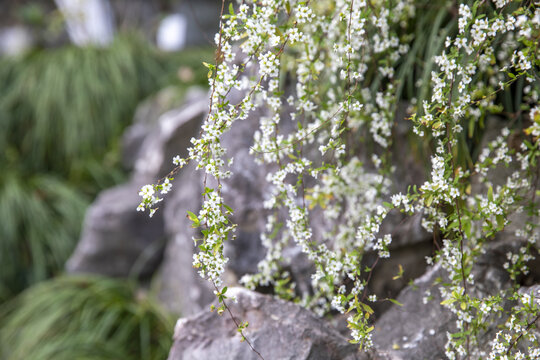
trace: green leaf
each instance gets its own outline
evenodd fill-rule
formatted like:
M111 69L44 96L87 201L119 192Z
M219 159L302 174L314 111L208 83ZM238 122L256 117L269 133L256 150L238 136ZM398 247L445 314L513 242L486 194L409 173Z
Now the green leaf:
M364 303L361 302L359 303L366 313L371 315L372 314L374 313L373 309L368 305Z
M441 302L440 304L443 305L447 305L451 304L456 301L454 298L450 298L448 299L447 299Z
M188 217L191 221L195 222L198 221L198 217L192 212L191 211L187 211Z
M394 299L389 298L388 300L396 305L401 306L399 307L403 306L403 304Z
M231 214L233 214L233 209L229 206L225 204L223 204L224 208Z
M496 215L496 221L499 228L503 228L505 224L505 219L504 215Z
M393 207L395 206L391 203L387 202L383 202L383 205L388 208L391 209L395 208Z

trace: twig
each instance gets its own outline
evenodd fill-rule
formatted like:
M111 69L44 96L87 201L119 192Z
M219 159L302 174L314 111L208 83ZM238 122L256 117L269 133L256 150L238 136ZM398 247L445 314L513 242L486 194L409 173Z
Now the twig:
M264 357L259 353L261 352L257 351L241 329L241 326L233 315L232 312L226 302L223 298L222 303L224 307L227 311L229 315L229 316L234 323L242 337L249 346L253 352L257 354L260 359L264 360ZM212 283L217 292L219 292L219 288L216 286L215 282L212 281Z

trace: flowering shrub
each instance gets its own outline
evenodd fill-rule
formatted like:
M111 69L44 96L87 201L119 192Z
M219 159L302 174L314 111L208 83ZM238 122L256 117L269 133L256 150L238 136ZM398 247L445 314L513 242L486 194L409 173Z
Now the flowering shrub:
M205 174L202 210L188 215L203 236L195 241L200 250L193 262L199 273L213 283L224 312L226 293L221 277L228 259L224 255L224 243L233 236L236 227L229 218L233 210L224 203L220 183L231 175L231 161L219 139L237 121L254 121L250 114L258 110L259 130L254 133L251 154L268 169L269 190L264 203L270 214L262 241L267 250L266 258L259 264L260 273L241 278L246 287L271 284L285 297L292 292L284 285L283 249L294 242L316 266L312 279L313 294L300 296L303 305L322 315L332 310L347 314L353 342L366 349L372 347L372 310L367 303L378 299L366 289L370 270L360 266L365 252L376 252L378 260L390 257L391 234L381 234L381 224L391 210L423 215L422 226L442 239L443 245L427 263L438 263L448 274L449 284L439 285L445 307L457 317L457 332L448 335L446 354L448 358L522 359L539 357L538 342L531 331L540 316L538 299L518 292L519 284L495 296L481 297L470 291L475 281L471 266L492 239L508 225L513 214L526 218L526 224L514 236L525 240L517 253L510 252L505 267L513 279L528 272L527 263L538 251L538 207L536 203L540 149L539 65L540 3L529 1L440 1L432 14L433 1L327 0L323 1L247 0L222 15L220 30L215 39L218 50L215 64L208 66L211 89L210 108L199 138L193 139L187 158L175 157L176 171L192 160ZM407 118L419 144L429 156L431 172L428 180L404 193L394 193L395 181L391 148L400 99L409 103ZM472 139L484 130L486 115L498 113L508 119L499 136L475 156ZM484 352L477 344L487 315L496 313L508 319L493 339L491 352ZM171 189L171 176L162 182L142 188L140 210L149 209L152 216L163 195ZM515 170L504 184L493 184L489 175L497 167L510 167ZM323 234L313 232L314 213L320 212L329 225ZM360 159L358 143L373 150L367 161ZM233 89L242 91L242 99L232 104L228 96ZM532 342L527 354L518 348L518 343L526 339ZM519 304L505 313L502 303L513 300ZM209 179L215 180L216 187L208 187ZM416 64L425 52L424 64ZM428 38L424 32L435 29Z

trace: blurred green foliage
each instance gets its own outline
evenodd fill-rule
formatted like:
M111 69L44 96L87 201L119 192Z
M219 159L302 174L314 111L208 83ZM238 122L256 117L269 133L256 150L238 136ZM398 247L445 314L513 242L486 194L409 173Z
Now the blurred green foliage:
M149 360L166 358L172 342L172 330L174 326L172 319L144 295L137 292L136 285L124 281L98 277L78 277L60 277L35 285L7 304L0 311L0 358L15 360L21 359L46 360L72 360L139 359Z
M78 193L74 187L58 178L48 174L39 174L24 176L11 170L1 174L0 201L0 211L3 221L0 231L0 300L8 298L22 290L27 286L50 277L61 268L75 245L86 207L88 203L87 198Z
M37 172L54 170L73 177L72 171L91 157L102 156L110 145L111 140L117 137L123 128L130 120L137 103L146 96L173 80L182 58L160 53L135 36L117 38L110 46L104 48L92 47L80 48L71 46L53 50L39 51L21 59L4 59L0 64L0 108L9 115L3 125L4 134L9 134L12 158L7 160L16 161L18 165L23 161L30 171Z
M165 86L176 85L181 93L188 87L195 84L207 85L206 70L200 63L212 57L213 49L194 49L174 54L166 54L158 51L141 38L134 35L119 36L108 48L66 46L61 48L38 50L21 58L0 58L0 196L0 216L4 220L0 231L0 304L30 285L48 278L61 271L77 240L86 207L91 199L102 189L115 185L125 178L120 162L119 137L132 118L137 105L141 100ZM191 69L189 80L179 81L179 68Z

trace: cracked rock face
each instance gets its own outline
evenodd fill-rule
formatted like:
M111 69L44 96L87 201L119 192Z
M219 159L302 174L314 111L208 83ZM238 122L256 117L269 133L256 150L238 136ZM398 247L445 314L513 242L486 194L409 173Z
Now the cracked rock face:
M241 288L231 288L226 294L237 298L237 302L228 301L228 305L238 322L248 321L250 326L244 331L247 338L264 359L303 360L368 360L370 356L358 352L358 347L350 343L334 329L308 311L292 303L277 299ZM169 355L169 360L255 360L260 358L249 346L246 342L242 342L234 324L227 312L220 316L213 312L205 311L195 316L180 319L175 327L174 344Z

